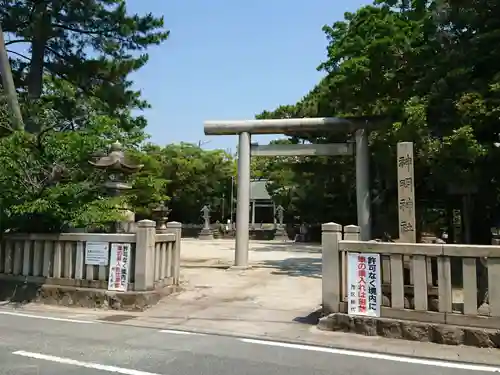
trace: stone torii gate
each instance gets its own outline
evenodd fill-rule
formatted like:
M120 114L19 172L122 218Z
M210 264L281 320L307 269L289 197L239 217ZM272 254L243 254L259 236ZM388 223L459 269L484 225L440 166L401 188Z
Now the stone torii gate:
M320 156L349 155L356 154L356 187L358 224L361 229L361 240L371 240L371 204L369 178L368 121L362 118L293 118L285 119L229 121L204 121L204 135L238 135L238 161L236 227L235 268L248 268L249 236L250 175L250 163L251 153L255 156ZM251 145L251 134L287 134L285 135L335 132L355 132L355 149L351 143L314 144L281 145L277 144L263 145Z

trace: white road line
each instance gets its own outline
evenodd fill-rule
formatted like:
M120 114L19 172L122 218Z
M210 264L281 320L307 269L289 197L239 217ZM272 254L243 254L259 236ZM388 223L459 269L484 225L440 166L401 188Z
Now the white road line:
M168 330L160 330L161 333L165 333L181 335L192 335L205 336L205 335L201 333L186 331L174 330L170 330L166 329Z
M76 319L80 318L85 317L93 319L97 319L98 317L98 316L90 314L77 314L73 315L67 315L67 318L72 319Z
M238 340L246 343L288 348L320 352L342 355L382 360L412 364L447 368L463 370L486 372L500 372L500 367L485 365L480 365L441 360L424 359L409 357L358 351L313 346L270 341L251 339L246 339L242 338Z
M6 311L0 311L0 315L7 315L27 318L42 319L46 320L57 321L73 323L88 324L92 324L97 323L94 321L88 320L81 320L62 318L46 316L28 314Z
M12 354L35 359L49 361L58 363L93 369L110 372L123 374L128 375L160 375L160 374L149 372L137 370L118 367L88 362L84 362L70 359L37 353L22 351L17 351Z

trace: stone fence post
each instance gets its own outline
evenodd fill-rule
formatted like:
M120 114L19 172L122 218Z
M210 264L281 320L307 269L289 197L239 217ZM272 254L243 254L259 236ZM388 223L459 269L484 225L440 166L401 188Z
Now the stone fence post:
M352 241L361 241L361 229L359 226L355 225L348 225L344 227L344 235L343 239L345 240Z
M154 268L155 256L154 256L156 236L156 223L151 220L142 220L137 223L136 238L135 261L135 278L134 289L137 291L141 291L152 290L154 287Z
M344 234L343 239L350 241L361 241L361 230L360 226L354 225L348 225L344 227ZM347 252L343 251L341 255L342 267L342 294L346 299L348 294L347 285Z
M182 224L179 222L173 221L166 224L168 232L173 233L176 235L173 252L172 261L172 265L173 269L172 270L173 284L178 286L180 279L180 266L181 246Z
M341 269L339 249L339 242L342 238L342 227L340 224L331 223L322 224L322 305L324 312L329 313L339 312L339 304L341 300Z

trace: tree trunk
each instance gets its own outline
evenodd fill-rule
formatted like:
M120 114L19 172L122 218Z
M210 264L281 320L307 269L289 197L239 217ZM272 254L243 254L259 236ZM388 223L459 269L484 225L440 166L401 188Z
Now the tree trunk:
M39 99L42 93L43 81L44 60L47 42L51 32L51 20L50 15L47 10L47 2L41 1L36 4L35 12L36 18L34 28L35 31L31 47L31 62L28 80L28 96L32 99Z
M0 24L0 78L2 82L3 90L7 97L8 103L12 114L12 118L15 130L24 130L24 125L22 115L18 100L17 93L14 83L8 55L6 50L4 38L3 31Z

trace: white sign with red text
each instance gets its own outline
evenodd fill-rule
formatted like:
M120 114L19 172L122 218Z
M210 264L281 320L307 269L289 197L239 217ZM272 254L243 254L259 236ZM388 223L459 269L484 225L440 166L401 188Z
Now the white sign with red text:
M131 243L115 243L111 245L111 252L110 256L109 269L108 290L113 291L120 291L124 292L128 290L130 261L131 253Z
M381 278L380 255L371 253L347 253L348 259L347 281L348 315L358 315L374 317L380 317L380 309L382 297L381 288Z

